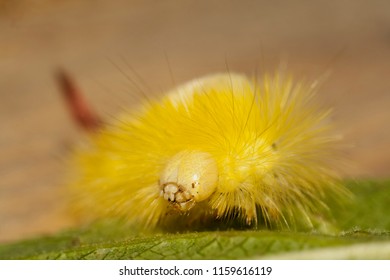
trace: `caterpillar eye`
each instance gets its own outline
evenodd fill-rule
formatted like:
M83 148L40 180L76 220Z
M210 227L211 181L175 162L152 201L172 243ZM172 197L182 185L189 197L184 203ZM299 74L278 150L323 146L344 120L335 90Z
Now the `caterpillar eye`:
M173 156L167 163L160 177L160 195L165 200L175 209L182 211L188 211L198 202L208 199L215 191L218 183L218 173L217 164L210 154L204 152L194 151L182 151Z

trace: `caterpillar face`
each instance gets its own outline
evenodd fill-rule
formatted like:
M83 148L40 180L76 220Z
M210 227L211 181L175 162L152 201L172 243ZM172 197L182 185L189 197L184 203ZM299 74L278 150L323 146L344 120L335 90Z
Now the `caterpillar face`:
M173 156L166 165L160 177L159 183L161 190L160 195L175 209L179 211L189 211L196 203L207 199L215 192L218 180L218 173L217 164L210 154L204 152L194 151L182 151Z

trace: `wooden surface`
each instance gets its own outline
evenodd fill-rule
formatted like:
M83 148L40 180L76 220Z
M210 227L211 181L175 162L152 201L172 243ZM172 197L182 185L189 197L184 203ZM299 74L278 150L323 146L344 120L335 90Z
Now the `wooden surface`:
M178 83L209 73L228 70L250 74L276 70L283 63L294 76L325 80L318 96L324 103L335 108L334 118L345 137L345 154L350 164L343 169L346 177L388 178L390 174L390 2L385 1L123 1L0 1L0 242L30 237L35 235L52 233L73 225L64 212L66 201L62 194L66 168L64 162L71 148L84 136L72 123L61 99L54 80L55 71L61 66L73 75L91 103L105 115L110 116L122 108L134 106L142 99L141 91L149 95L157 95Z

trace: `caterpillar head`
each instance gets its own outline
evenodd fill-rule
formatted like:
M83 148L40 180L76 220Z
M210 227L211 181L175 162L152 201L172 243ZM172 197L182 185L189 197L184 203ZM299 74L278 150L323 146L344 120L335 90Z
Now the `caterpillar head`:
M160 194L174 209L184 212L189 210L198 202L208 199L216 190L218 179L218 173L217 164L210 154L204 152L194 151L189 151L185 150L178 153L169 159L160 177L159 184L161 189Z

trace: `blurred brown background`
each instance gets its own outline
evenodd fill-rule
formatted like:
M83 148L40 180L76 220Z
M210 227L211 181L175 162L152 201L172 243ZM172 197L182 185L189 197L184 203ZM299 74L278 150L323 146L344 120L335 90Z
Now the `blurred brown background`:
M346 177L388 178L390 174L390 1L362 1L354 0L326 1L146 1L55 1L1 0L0 5L0 229L0 242L19 239L45 233L51 233L70 226L70 222L63 213L65 203L60 191L65 169L63 161L72 145L82 138L82 134L70 120L54 80L54 73L58 67L63 67L74 77L92 104L105 115L111 115L125 106L133 106L140 101L140 90L127 79L134 79L149 94L158 94L181 82L209 73L228 70L250 74L275 71L283 62L295 76L311 79L327 77L318 97L326 104L335 107L334 117L349 146L344 153L351 163L344 171Z

